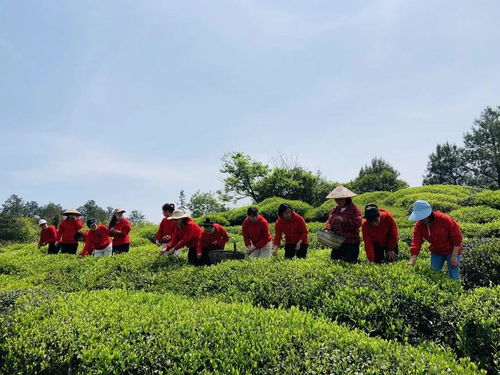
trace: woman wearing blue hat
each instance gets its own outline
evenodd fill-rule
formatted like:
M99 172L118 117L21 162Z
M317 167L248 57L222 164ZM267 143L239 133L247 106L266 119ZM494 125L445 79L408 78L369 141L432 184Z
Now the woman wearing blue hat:
M412 221L416 221L413 231L413 236L410 248L411 257L408 264L412 266L415 265L417 257L421 249L422 244L425 239L429 242L429 249L431 253L431 261L430 265L433 270L441 271L445 262L447 263L449 276L453 279L459 280L459 272L460 256L462 245L462 235L458 224L450 217L437 210L433 211L431 206L427 201L419 200L413 204L413 211L409 218Z

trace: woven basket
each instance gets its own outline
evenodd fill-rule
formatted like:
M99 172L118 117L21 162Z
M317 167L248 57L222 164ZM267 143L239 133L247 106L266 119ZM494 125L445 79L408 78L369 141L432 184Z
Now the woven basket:
M317 237L319 242L323 245L329 248L336 249L338 249L343 243L345 239L344 237L339 236L335 234L331 231L323 229L319 229L317 232Z
M242 252L237 251L236 247L236 243L233 243L233 251L225 250L211 250L208 255L211 263L213 264L217 264L225 260L229 260L244 259L246 255Z

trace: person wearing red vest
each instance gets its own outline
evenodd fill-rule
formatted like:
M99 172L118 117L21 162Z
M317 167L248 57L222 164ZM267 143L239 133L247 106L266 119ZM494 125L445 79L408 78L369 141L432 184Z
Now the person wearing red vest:
M362 225L362 233L366 255L370 263L392 262L397 260L398 252L398 230L397 225L392 215L388 212L379 208L374 204L370 204L365 207L365 220Z
M229 240L229 237L226 231L221 225L214 223L208 218L206 218L205 222L202 223L204 230L202 234L198 243L197 250L197 257L200 264L211 265L212 263L209 256L210 251L215 250L223 250L226 244Z
M112 245L114 255L115 254L125 253L129 251L130 243L130 238L129 234L131 230L131 224L123 215L126 210L118 208L114 210L114 214L109 226L110 234L113 238Z
M164 217L160 223L158 230L155 236L155 241L156 245L164 249L171 240L175 231L177 224L173 221L167 219L171 216L175 209L175 205L167 203L162 206L162 211Z
M250 207L247 211L247 218L243 221L242 229L245 245L247 246L248 252L250 258L267 258L271 256L272 242L272 238L269 231L269 225L267 221L263 216L259 215L258 209L255 207Z
M81 215L81 213L74 209L70 209L63 212L63 215L67 217L59 224L57 236L56 246L60 244L61 253L72 254L76 254L78 247L78 242L74 240L75 235L83 226L83 222L79 218Z
M48 249L47 254L57 254L59 250L59 247L55 245L57 238L57 231L55 227L51 225L47 225L47 221L43 219L39 220L39 225L41 229L39 242L38 243L38 248L43 246L48 245Z
M308 247L308 230L304 218L292 210L291 206L287 204L281 204L278 209L278 215L279 217L275 224L275 231L273 255L277 255L278 250L281 243L282 235L285 234L285 259L292 259L295 255L298 258L306 258Z
M410 266L414 266L424 240L429 242L429 250L431 253L431 260L430 265L433 270L441 271L445 262L447 263L448 273L451 279L460 280L459 270L462 245L462 235L459 225L450 217L439 211L433 211L431 206L427 201L419 200L413 204L413 211L409 218L412 221L416 221L413 231L413 236L410 248L411 257L408 263Z
M196 255L198 243L202 233L202 229L198 226L186 212L178 209L174 211L168 220L173 220L177 226L171 240L161 252L160 250L160 255L165 254L179 256L181 248L186 247L188 248L188 260L190 264L197 265L201 265Z
M95 257L110 256L112 255L112 242L109 236L110 232L108 227L104 225L97 225L97 221L94 219L87 220L87 225L90 229L84 233L85 244L84 248L80 254L80 256L94 255ZM75 237L78 238L78 235Z

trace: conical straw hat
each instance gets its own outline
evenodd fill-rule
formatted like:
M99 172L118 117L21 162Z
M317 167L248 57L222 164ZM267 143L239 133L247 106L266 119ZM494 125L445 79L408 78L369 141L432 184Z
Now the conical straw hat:
M342 185L338 185L333 191L328 194L327 199L334 199L351 198L356 196L357 194L354 193Z

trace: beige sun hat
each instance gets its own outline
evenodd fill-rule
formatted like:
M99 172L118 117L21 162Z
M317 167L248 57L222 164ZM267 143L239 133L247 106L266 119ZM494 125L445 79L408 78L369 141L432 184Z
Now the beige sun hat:
M63 215L66 215L73 214L78 216L82 216L82 214L77 210L73 208L69 209L68 209L63 212Z
M358 195L354 193L342 185L339 185L332 191L328 194L326 198L329 199L336 199L351 198L356 196Z
M179 209L175 209L177 210L174 210L171 216L166 219L168 220L172 220L177 219L188 218L191 216L183 210Z
M114 210L114 214L126 212L126 210L121 208L117 208Z

